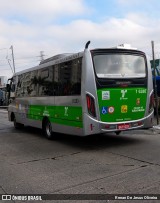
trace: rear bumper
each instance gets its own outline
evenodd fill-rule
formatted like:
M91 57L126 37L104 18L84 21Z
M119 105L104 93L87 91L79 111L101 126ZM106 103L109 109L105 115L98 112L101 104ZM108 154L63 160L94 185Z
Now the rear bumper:
M143 128L149 128L153 127L153 123L154 113L153 110L149 115L141 119L129 121L119 122L102 122L95 119L91 117L87 114L84 115L84 134L86 135L102 133L109 132L123 131L128 130Z

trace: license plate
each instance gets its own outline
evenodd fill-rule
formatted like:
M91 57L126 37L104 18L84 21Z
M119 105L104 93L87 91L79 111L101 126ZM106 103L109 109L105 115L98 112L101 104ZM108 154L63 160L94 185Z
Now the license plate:
M119 130L124 130L130 128L130 124L119 124L118 127Z

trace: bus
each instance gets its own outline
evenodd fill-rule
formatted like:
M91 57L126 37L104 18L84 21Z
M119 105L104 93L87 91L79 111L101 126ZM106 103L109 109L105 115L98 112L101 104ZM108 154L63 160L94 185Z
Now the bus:
M84 51L72 54L60 54L44 60L37 66L14 74L12 78L8 89L12 89L12 97L11 102L8 107L8 112L9 120L13 121L15 128L20 128L24 126L30 126L42 129L45 136L49 139L55 138L58 133L62 133L83 136L110 132L114 132L118 135L121 131L144 128L144 129L151 128L153 124L154 109L153 107L154 99L151 68L150 63L144 52L138 50L126 44L123 44L113 48L103 48L89 49L90 41L86 43Z

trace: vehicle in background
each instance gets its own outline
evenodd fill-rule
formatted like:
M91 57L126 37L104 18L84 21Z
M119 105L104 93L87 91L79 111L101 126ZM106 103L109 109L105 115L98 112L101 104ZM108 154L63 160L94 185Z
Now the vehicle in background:
M160 96L160 59L156 59L155 62L155 74L156 80L157 90L157 94L159 98ZM153 83L154 81L154 71L153 60L149 61L151 62L151 66L153 78Z
M4 105L3 104L4 99L3 92L0 88L0 106Z

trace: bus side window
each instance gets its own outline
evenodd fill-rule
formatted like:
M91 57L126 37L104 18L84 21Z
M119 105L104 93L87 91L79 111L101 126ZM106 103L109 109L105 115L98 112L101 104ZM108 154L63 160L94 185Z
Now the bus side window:
M59 68L55 68L56 81L58 82L58 94L59 96L63 96L80 95L81 93L81 72L82 58L78 58L80 59L74 59L74 60L59 64Z
M30 81L30 88L33 90L30 94L30 96L38 96L38 72L39 71L35 70L31 72Z
M72 70L72 95L80 95L81 93L81 70L82 62L82 58L78 59L76 59L73 61Z
M54 94L53 73L53 68L52 66L41 70L40 69L38 81L39 91L39 96L53 96Z

